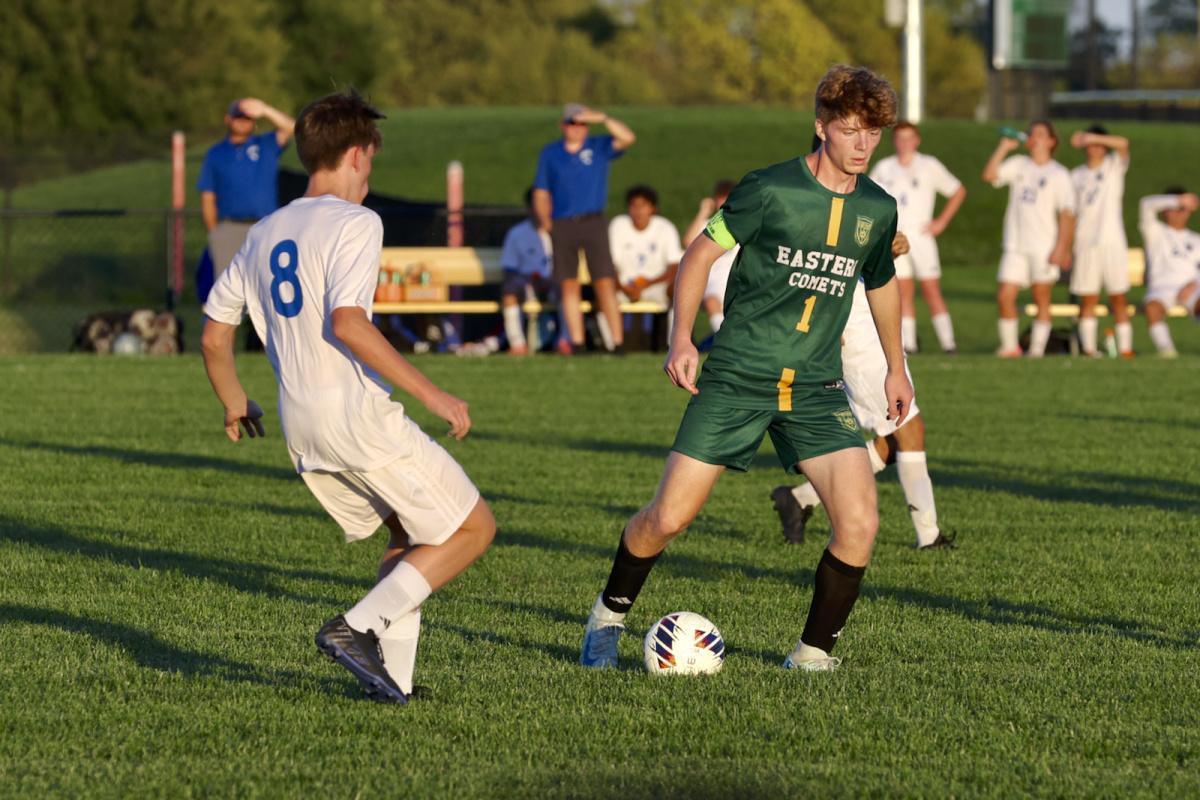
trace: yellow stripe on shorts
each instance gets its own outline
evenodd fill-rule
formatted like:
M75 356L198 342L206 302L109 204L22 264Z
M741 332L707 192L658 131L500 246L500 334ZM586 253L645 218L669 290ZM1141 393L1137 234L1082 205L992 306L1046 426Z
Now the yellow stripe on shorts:
M781 372L781 377L777 385L778 391L778 411L792 411L792 387L795 375L795 369L785 368Z
M834 197L831 201L830 215L828 221L826 245L832 247L838 244L844 202L844 198L838 197Z

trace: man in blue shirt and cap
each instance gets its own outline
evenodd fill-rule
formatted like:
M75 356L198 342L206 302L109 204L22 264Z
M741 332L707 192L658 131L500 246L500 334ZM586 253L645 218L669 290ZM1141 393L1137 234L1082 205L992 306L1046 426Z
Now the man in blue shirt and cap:
M228 133L227 138L209 148L204 159L197 186L201 194L202 217L207 230L209 251L213 262L214 280L226 269L241 246L251 226L260 219L275 211L278 206L276 182L279 157L294 133L295 119L256 98L244 98L232 102L224 118ZM275 126L274 132L255 135L255 121L264 117Z
M560 288L563 318L570 338L559 342L562 352L570 352L584 345L578 253L584 251L598 306L607 322L617 349L623 348L622 327L616 291L616 275L609 248L608 222L604 214L607 198L609 163L623 154L636 138L631 129L621 121L577 103L565 105L561 121L562 139L547 144L541 151L534 183L534 207L540 230L550 232L553 252L553 275ZM589 124L604 124L609 135L589 136Z

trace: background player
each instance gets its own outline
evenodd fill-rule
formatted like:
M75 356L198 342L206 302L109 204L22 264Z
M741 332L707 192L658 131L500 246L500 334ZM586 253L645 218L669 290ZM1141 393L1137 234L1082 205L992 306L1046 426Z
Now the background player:
M940 289L940 259L936 240L946 229L966 198L966 188L937 158L918 152L921 142L919 130L913 123L901 121L893 130L892 138L896 154L880 160L871 171L870 177L886 189L897 201L900 232L907 237L909 251L894 260L901 295L902 333L906 352L918 352L914 298L915 280L919 280L931 317L931 321L942 350L952 354L956 349L952 321ZM949 199L936 219L933 214L938 193Z
M501 253L501 264L504 276L501 292L502 313L505 332L509 343L509 353L515 356L527 355L529 351L523 325L521 304L528 299L535 299L538 292L545 298L550 287L550 262L552 246L549 234L538 229L536 216L533 211L532 197L533 191L531 186L525 193L525 204L529 217L506 231Z
M1004 219L1003 248L998 277L999 336L1001 344L996 354L1002 357L1019 357L1017 300L1020 289L1030 287L1038 311L1029 342L1029 357L1043 357L1051 328L1050 302L1052 285L1058 280L1060 269L1070 269L1075 206L1074 190L1067 170L1052 158L1058 139L1051 122L1044 120L1031 123L1025 145L1030 155L1007 156L1021 144L1016 139L1003 137L983 169L982 179L996 187L1010 186L1010 194Z
M828 655L852 609L870 555L878 522L869 460L842 387L839 342L859 275L866 281L871 308L889 364L885 389L889 414L904 419L913 393L905 372L899 326L899 301L890 249L896 226L895 201L865 175L884 126L894 123L896 99L890 84L865 69L836 65L822 79L816 91L816 131L825 145L819 152L748 173L685 254L676 285L676 315L666 370L674 383L692 394L654 499L631 519L623 532L607 584L595 602L587 624L580 660L587 667L615 666L622 623L661 551L698 513L725 468L746 470L766 433L770 433L782 466L792 473L803 472L816 487L830 514L834 534L816 569L814 592L803 634L784 666L812 671L833 670L841 661ZM699 357L690 335L713 261L735 244L742 244L727 290L726 318L697 384Z
M609 239L612 256L622 293L629 301L636 302L640 300L656 303L666 308L672 303L668 291L673 285L682 251L679 235L673 223L658 214L658 194L651 186L635 185L626 192L627 213L615 216L609 225ZM665 321L664 315L646 314L643 320L645 330L650 333L657 319ZM652 334L653 346L657 348L665 338L665 331L661 326L656 336Z
M293 464L314 495L344 530L347 541L363 539L385 524L392 535L379 570L380 581L351 609L325 623L316 636L319 648L353 673L371 697L405 703L411 687L422 604L431 592L455 577L488 548L496 527L490 509L456 461L406 417L402 406L389 400L392 382L450 424L450 435L462 439L471 426L466 403L436 387L389 345L369 319L382 241L382 222L376 213L361 206L380 136L375 121L383 117L354 92L318 99L303 110L297 124L297 152L310 177L306 195L258 223L208 297L202 347L208 377L225 410L225 428L230 440L240 440L239 423L251 437L262 434L262 410L248 398L237 376L232 346L234 333L245 309L264 343L278 381L280 422Z
M887 373L887 362L870 310L861 280L856 285L851 312L842 339L842 361L846 392L859 427L874 431L877 437L866 447L873 472L877 474L894 462L916 532L918 549L953 548L954 540L941 535L938 525L932 483L927 467L925 449L925 425L914 396L908 415L902 421L888 418L885 398L882 389ZM793 544L803 543L806 523L821 500L812 484L807 482L795 487L779 486L770 494L780 518L785 540ZM898 233L892 244L893 257L904 255L908 249L908 241L903 233Z
M1160 356L1174 359L1177 353L1165 319L1170 308L1177 304L1184 306L1192 317L1200 316L1200 234L1187 228L1188 219L1200 204L1198 196L1179 187L1170 187L1162 194L1142 198L1139 205L1139 226L1145 246L1147 265L1147 288L1144 303L1150 336ZM1161 213L1165 218L1165 223L1158 218Z
M1125 178L1130 156L1129 139L1112 135L1101 125L1093 125L1086 131L1076 131L1071 138L1071 146L1085 150L1086 163L1076 167L1070 173L1075 192L1078 217L1074 237L1074 260L1069 291L1080 298L1080 317L1078 327L1082 353L1091 356L1097 355L1098 324L1095 311L1102 288L1107 292L1114 317L1118 351L1123 357L1133 356L1132 331L1126 300L1129 284L1126 240L1122 210Z

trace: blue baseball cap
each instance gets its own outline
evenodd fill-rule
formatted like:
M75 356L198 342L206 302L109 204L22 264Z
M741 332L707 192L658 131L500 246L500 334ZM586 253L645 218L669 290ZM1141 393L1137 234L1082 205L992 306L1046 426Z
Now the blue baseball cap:
M249 118L249 116L242 111L240 107L241 99L237 99L231 103L227 111L227 115L231 118Z

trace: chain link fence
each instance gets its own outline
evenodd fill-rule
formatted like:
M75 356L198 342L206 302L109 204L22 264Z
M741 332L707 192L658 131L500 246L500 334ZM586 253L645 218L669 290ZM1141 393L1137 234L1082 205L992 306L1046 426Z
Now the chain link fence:
M174 294L173 235L175 212L169 209L97 210L0 210L0 354L68 351L73 345L76 324L93 313L128 312L141 308L160 310L173 308L183 325L184 350L197 347L201 314L194 273L206 247L206 234L198 211L182 211L183 291ZM428 246L446 243L447 215L444 207L429 203L392 203L379 198L369 203L384 220L386 246ZM469 207L464 210L464 240L470 246L499 246L507 229L524 218L521 209L498 207Z

